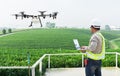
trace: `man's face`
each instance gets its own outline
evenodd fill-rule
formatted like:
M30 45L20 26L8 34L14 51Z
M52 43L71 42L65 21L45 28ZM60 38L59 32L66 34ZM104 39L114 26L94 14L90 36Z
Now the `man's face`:
M91 33L93 34L95 29L92 27L91 28Z

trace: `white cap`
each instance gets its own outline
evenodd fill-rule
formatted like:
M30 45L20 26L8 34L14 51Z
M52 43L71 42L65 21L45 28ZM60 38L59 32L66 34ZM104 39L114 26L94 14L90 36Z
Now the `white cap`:
M96 19L94 19L90 22L90 26L94 28L100 28L101 24L100 20Z

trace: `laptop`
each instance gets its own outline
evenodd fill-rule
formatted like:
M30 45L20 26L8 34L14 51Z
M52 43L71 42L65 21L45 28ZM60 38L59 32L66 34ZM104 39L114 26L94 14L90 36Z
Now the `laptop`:
M79 39L73 39L73 40L76 50L81 50L78 40Z

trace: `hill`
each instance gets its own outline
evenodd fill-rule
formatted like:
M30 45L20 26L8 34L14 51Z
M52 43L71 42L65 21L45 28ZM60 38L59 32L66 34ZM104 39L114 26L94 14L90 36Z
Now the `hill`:
M78 39L80 44L83 45L88 45L91 34L89 30L81 29L30 29L32 30L27 30L16 32L13 34L8 36L2 37L0 37L0 44L1 48L10 49L52 49L50 48L55 49L71 49L69 50L75 49L73 42L73 39ZM103 34L106 39L109 40L115 39L120 37L119 32L117 31L102 31Z
M0 46L3 48L12 48L17 49L15 48L20 49L47 49L49 48L58 49L62 48L60 49L76 49L74 48L73 39L78 39L81 44L81 45L85 45L88 44L90 36L90 32L88 30L78 29L31 29L33 30L28 30L17 32L11 35L3 37L0 37Z

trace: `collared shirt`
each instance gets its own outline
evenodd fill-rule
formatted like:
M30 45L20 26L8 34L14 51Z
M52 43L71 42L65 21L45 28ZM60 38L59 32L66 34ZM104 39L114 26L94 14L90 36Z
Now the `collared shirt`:
M97 32L95 33L91 36L91 38L89 42L89 47L88 45L87 50L91 51L92 53L97 54L101 53L102 49L102 37L97 34ZM98 32L99 32L99 31L98 30Z

